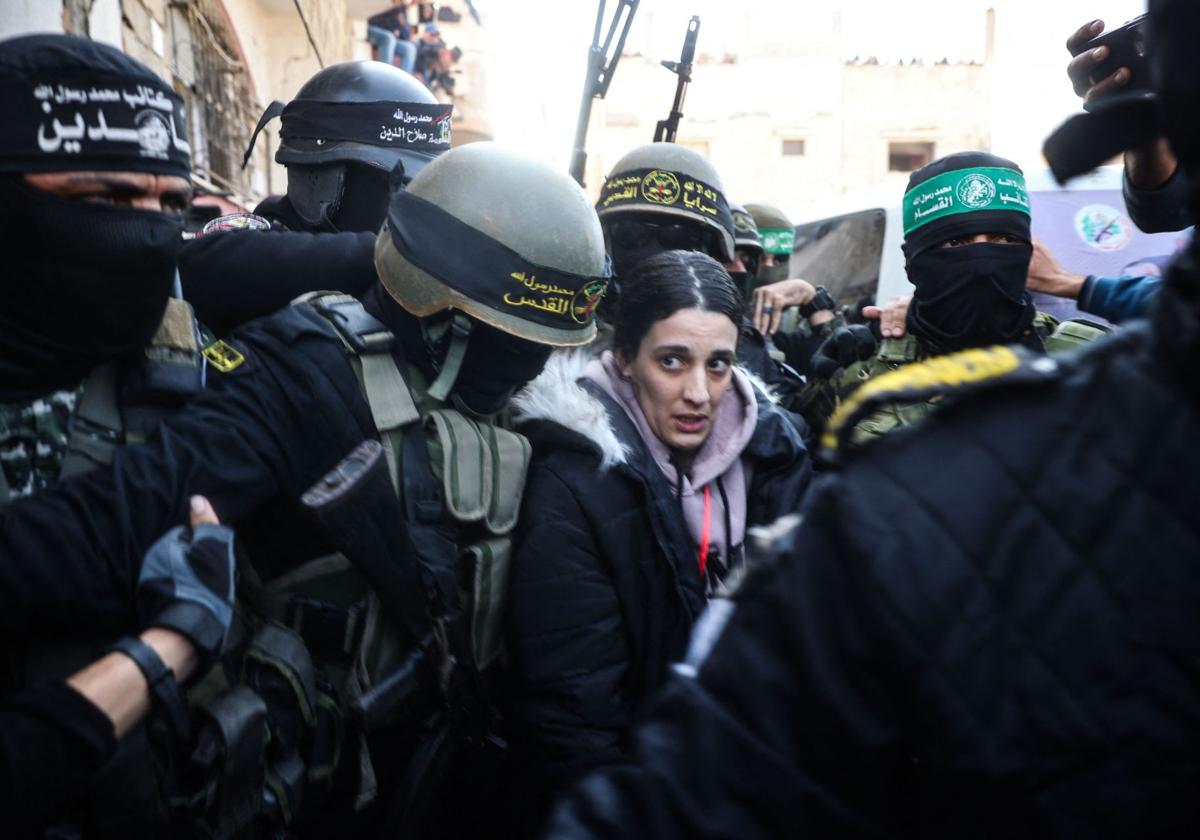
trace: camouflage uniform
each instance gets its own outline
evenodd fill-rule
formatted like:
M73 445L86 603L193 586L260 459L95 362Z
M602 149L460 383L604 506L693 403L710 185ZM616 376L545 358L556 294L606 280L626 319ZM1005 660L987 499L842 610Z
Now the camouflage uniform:
M11 498L22 498L49 490L57 482L67 447L69 425L82 389L81 385L73 390L57 391L48 395L24 402L0 404L0 462Z
M926 360L935 355L926 343L909 334L899 339L884 339L876 356L868 360L848 366L836 380L815 382L806 391L807 404L819 417L806 416L806 420L815 421L823 425L841 402L865 382L902 367ZM936 410L942 394L937 393L916 401L891 401L880 404L875 411L858 420L852 428L841 432L852 446L860 446L885 435L900 427L917 424ZM1050 353L1066 352L1096 339L1108 331L1104 326L1081 320L1059 321L1045 313L1039 312L1021 344Z

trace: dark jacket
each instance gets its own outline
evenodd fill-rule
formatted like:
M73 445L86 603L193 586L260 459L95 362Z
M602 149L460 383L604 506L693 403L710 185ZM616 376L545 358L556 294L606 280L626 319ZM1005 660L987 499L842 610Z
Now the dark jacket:
M37 836L39 824L63 814L116 751L117 744L111 721L100 709L63 682L52 682L26 689L8 698L0 707L0 810L5 815L5 837L20 838Z
M1195 836L1200 825L1200 536L1195 505L1200 496L1200 393L1193 374L1200 344L1195 316L1154 336L1142 324L1098 342L1077 358L1041 359L973 386L978 395L947 405L918 429L902 430L867 448L813 493L791 550L746 583L729 614L714 616L688 664L672 676L636 735L637 767L589 779L557 814L554 837L1162 837Z
M186 518L189 494L208 495L221 520L235 525L263 577L271 578L328 547L329 541L300 507L299 497L363 439L378 435L343 344L326 321L308 307L292 307L250 324L228 340L226 372L210 362L207 390L184 409L163 421L156 436L143 445L118 447L111 464L67 481L38 496L16 500L0 512L0 642L5 645L85 633L93 649L71 648L79 666L96 657L113 636L137 632L143 621L134 611L138 574L145 551L164 532ZM44 795L66 799L79 790L112 736L80 719L59 733L42 718L14 724L5 748L29 749L25 734L46 744L47 767L60 760L77 762L69 773L28 775L27 782L48 778L53 784ZM95 831L101 836L154 836L138 812L126 810L116 814L93 807L87 811L104 824ZM142 788L109 767L85 789L90 803L110 802L109 790L140 797ZM125 749L119 753L141 759L131 773L152 773L143 755ZM12 708L15 721L28 716L29 704ZM109 827L109 820L129 820L135 824Z
M0 609L0 639L22 641L44 633L138 629L131 607L143 554L160 535L186 519L190 494L208 495L221 520L239 527L239 539L266 543L269 557L311 558L317 530L300 512L299 497L363 439L378 436L343 344L328 323L308 307L292 307L245 327L227 342L243 361L224 373L210 363L205 393L162 423L158 435L144 445L119 447L110 467L97 469L35 497L17 500L0 511L0 605L21 604L25 609ZM29 558L54 559L34 566Z
M1191 189L1189 176L1179 166L1167 181L1155 189L1144 189L1136 187L1130 182L1127 174L1123 174L1123 194L1130 217L1141 231L1150 233L1180 231L1194 223L1188 199Z
M531 438L534 453L526 488L513 571L507 639L514 677L513 710L523 749L533 767L533 787L556 787L597 765L618 763L625 755L625 735L636 708L663 680L669 663L683 656L693 623L707 603L697 564L697 551L683 521L678 500L623 409L591 381L575 382L579 367L555 365L565 357L554 357L546 372L516 402L525 421L518 427ZM753 465L747 512L747 525L768 523L799 506L811 478L810 461L793 418L758 391L758 423L745 453Z
M304 293L315 291L341 291L361 298L377 281L373 258L375 234L371 233L237 230L213 233L185 243L180 255L179 269L185 299L192 304L200 322L220 336L251 320L271 315Z

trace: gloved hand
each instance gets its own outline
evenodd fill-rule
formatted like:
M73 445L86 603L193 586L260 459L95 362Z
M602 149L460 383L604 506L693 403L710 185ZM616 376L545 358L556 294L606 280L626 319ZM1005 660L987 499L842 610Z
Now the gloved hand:
M865 361L874 355L878 346L878 341L868 326L857 324L839 327L819 346L812 358L811 369L816 378L831 379L839 370L859 361Z
M189 639L196 646L202 661L211 662L219 653L232 621L235 586L234 534L230 528L216 524L207 501L195 496L192 500L193 523L206 517L209 521L190 528L176 527L157 540L145 556L139 577L137 595L140 614L147 625L172 629Z

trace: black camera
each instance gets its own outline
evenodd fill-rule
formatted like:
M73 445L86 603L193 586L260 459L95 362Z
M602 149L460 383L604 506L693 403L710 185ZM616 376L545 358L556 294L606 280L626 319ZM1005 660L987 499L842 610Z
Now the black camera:
M1124 90L1142 90L1150 88L1150 76L1145 47L1147 15L1142 15L1118 28L1102 34L1086 43L1081 51L1089 51L1105 45L1109 48L1109 54L1102 62L1095 66L1089 75L1089 83L1094 85L1102 81L1123 66L1132 74Z

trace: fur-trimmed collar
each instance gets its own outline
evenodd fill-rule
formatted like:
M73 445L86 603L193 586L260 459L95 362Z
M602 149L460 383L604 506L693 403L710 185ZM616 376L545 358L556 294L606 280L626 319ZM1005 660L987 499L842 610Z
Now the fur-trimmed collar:
M584 375L584 370L594 356L585 350L574 349L555 351L550 357L543 372L512 398L513 419L518 424L533 421L552 421L592 442L600 452L602 470L627 462L629 450L619 439L613 428L606 408L597 397L580 385L579 381Z
M601 455L601 470L628 462L629 448L616 434L605 406L595 395L581 385L579 380L585 376L585 368L596 357L585 349L556 350L550 357L543 371L513 398L511 404L515 423L520 424L533 421L550 421L576 433L592 443ZM771 403L776 403L776 395L760 378L739 367L759 395Z

